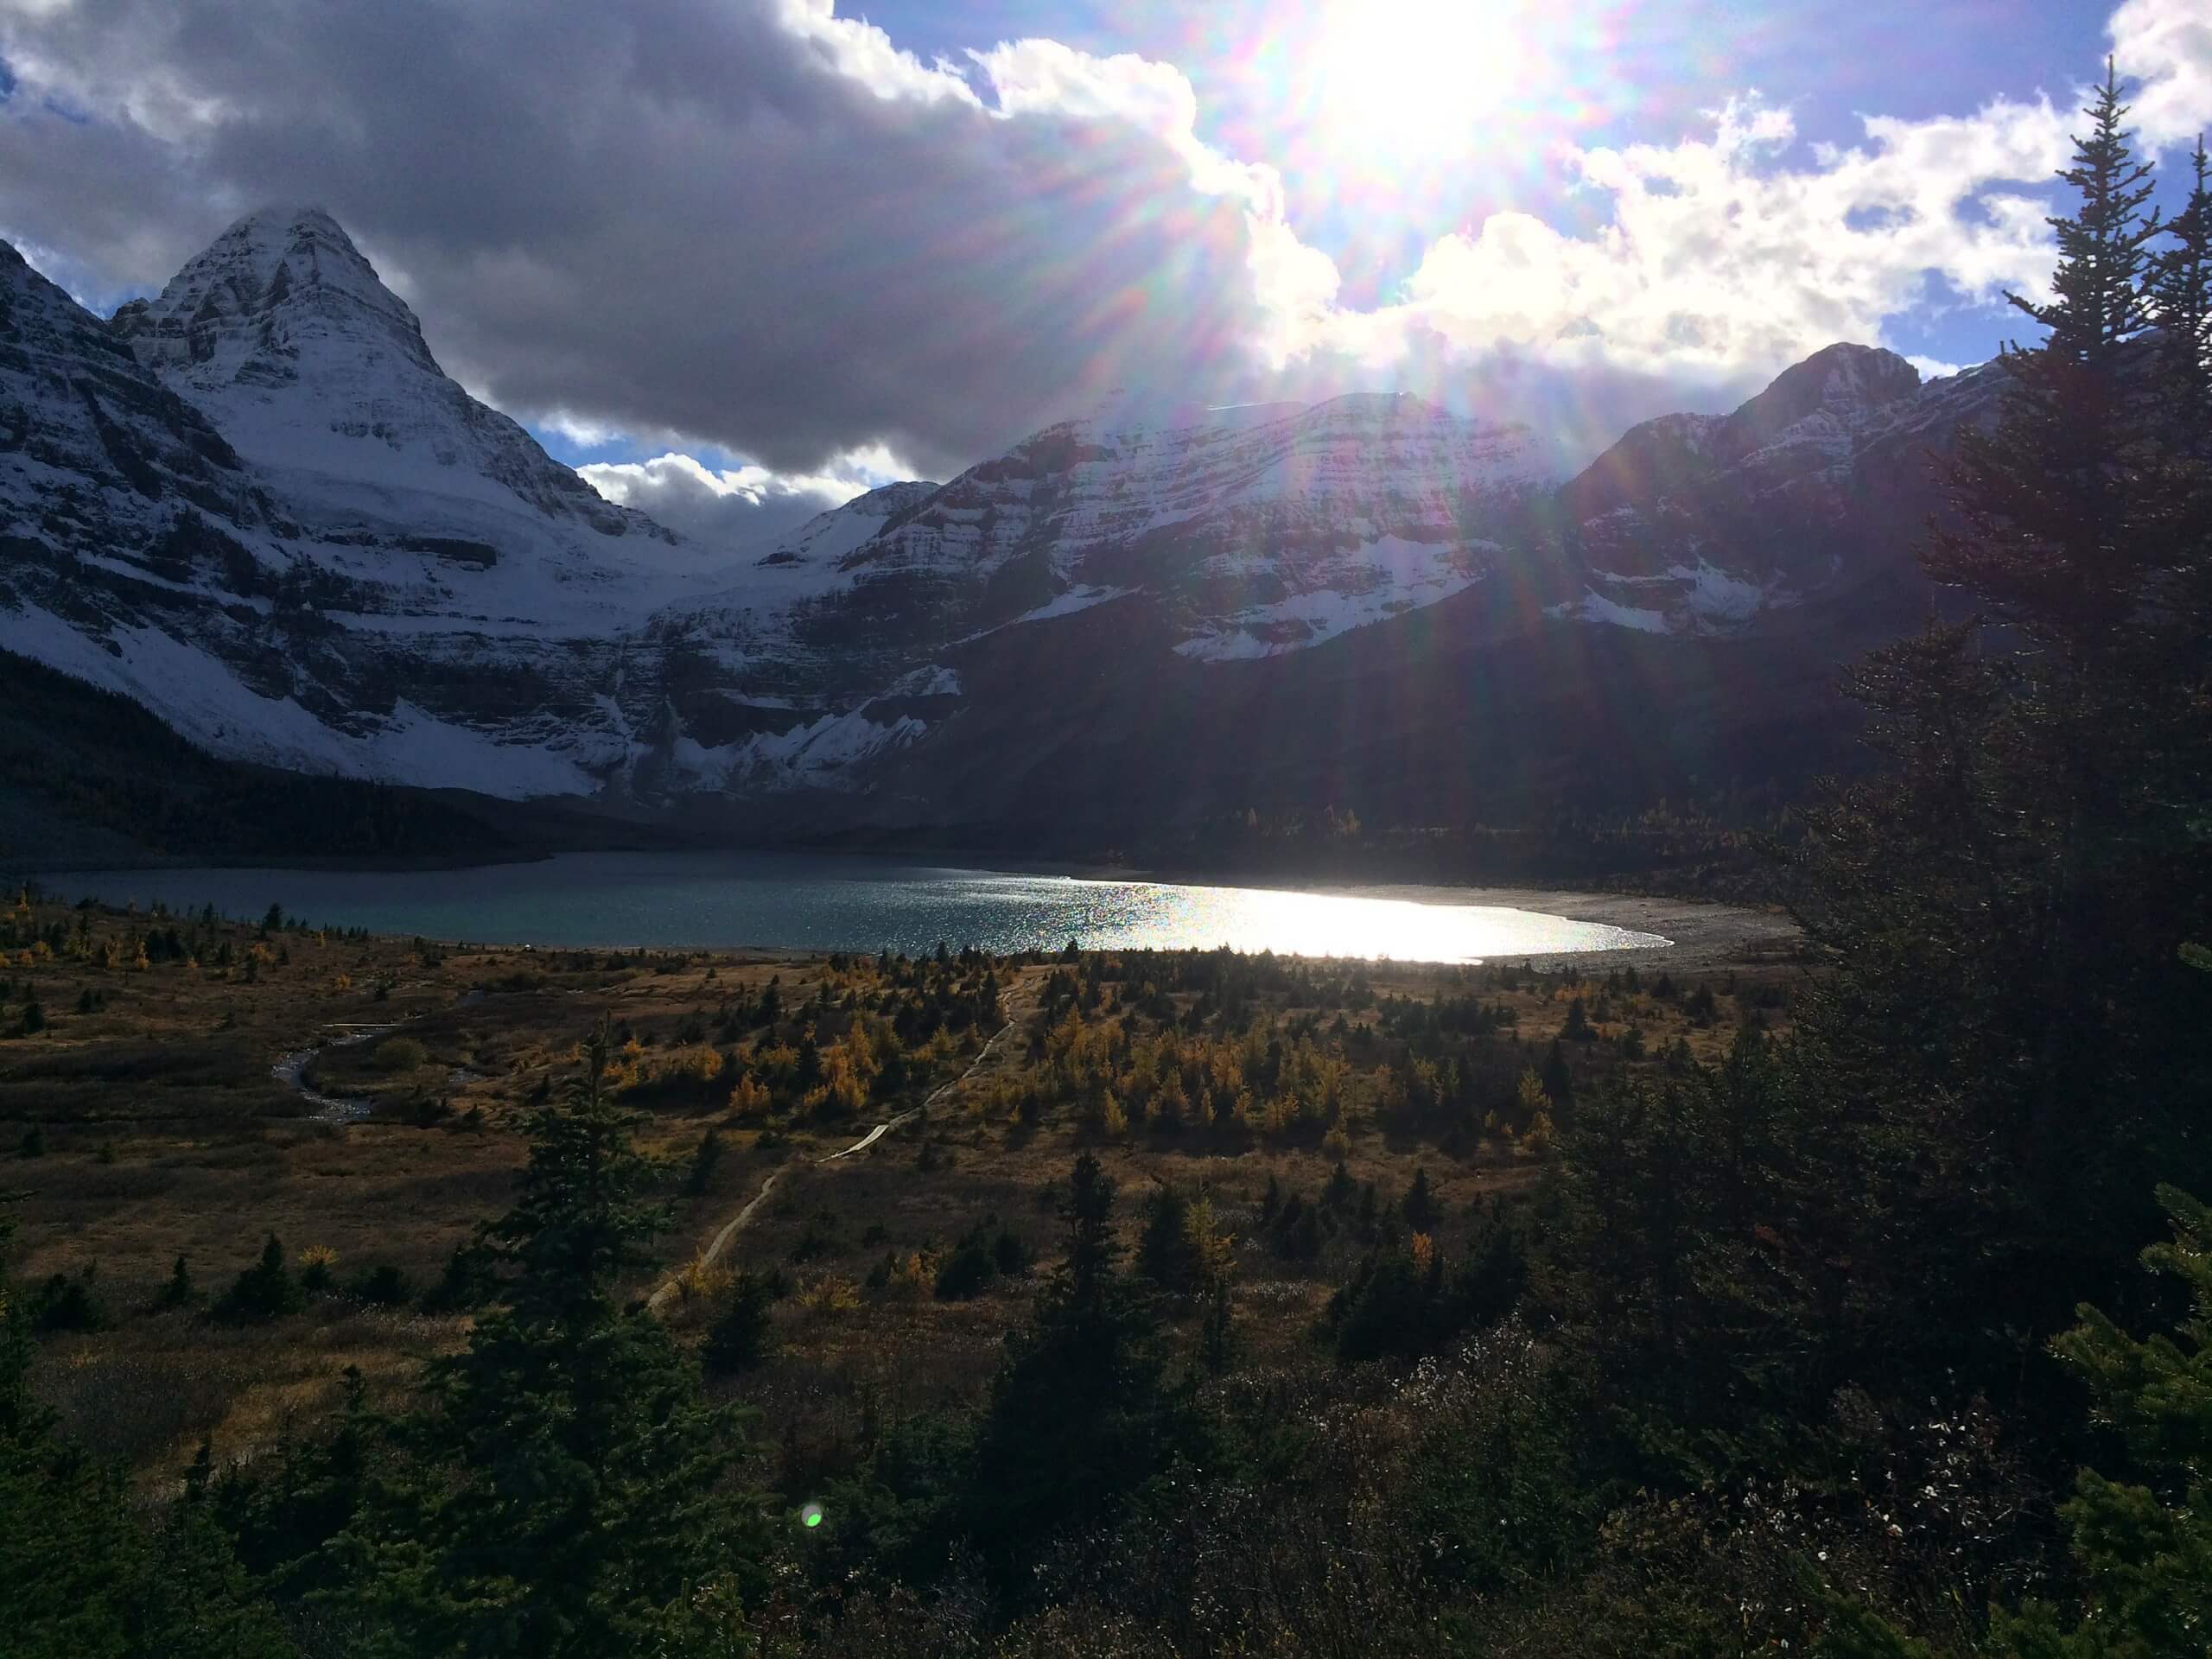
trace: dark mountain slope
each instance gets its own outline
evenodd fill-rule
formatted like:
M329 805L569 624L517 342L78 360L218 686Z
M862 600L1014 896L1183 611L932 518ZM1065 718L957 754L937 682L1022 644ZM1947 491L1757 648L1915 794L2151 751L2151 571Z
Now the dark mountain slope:
M137 861L163 855L235 861L309 858L357 860L472 859L524 855L531 843L462 804L425 791L346 779L302 776L219 760L195 747L137 703L6 652L0 652L0 872Z

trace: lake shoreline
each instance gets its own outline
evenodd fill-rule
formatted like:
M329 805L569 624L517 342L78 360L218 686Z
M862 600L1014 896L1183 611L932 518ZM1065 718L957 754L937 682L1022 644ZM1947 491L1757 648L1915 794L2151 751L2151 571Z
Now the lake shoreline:
M1191 875L1052 860L1004 860L990 867L955 862L924 863L879 855L763 855L731 849L730 859L809 857L878 870L940 874L963 879L995 877L1414 904L1430 910L1503 909L1667 939L1668 946L1637 944L1479 952L1481 961L1541 957L1598 969L1637 963L1685 969L1796 962L1805 955L1802 938L1791 922L1774 912L1710 901L1564 889L1426 883L1321 881L1297 884ZM285 908L302 914L326 912L334 926L364 923L380 931L415 931L448 941L547 950L733 950L754 958L819 957L861 949L814 939L644 938L617 941L581 922L576 938L561 940L542 924L532 938L500 931L410 926L346 913L341 901L288 901ZM149 903L181 867L48 872L54 891L81 894L111 904ZM334 871L270 867L200 867L207 870L370 877L425 873L356 865ZM528 870L550 861L530 859L461 870ZM1322 960L1331 954L1325 948L1308 952L1277 942L1273 948ZM124 878L143 875L153 893L124 885ZM1125 942L1095 948L1140 949ZM1408 954L1397 959L1411 962L1433 958ZM240 902L236 893L224 896L227 906ZM248 907L257 916L262 906L257 898Z
M1044 859L1008 859L990 866L946 866L1006 874L1063 876L1079 880L1122 881L1405 901L1426 905L1507 907L1658 935L1673 942L1662 953L1643 948L1548 952L1544 958L1608 969L1640 962L1647 967L1662 957L1672 967L1702 969L1744 963L1792 962L1807 955L1802 931L1781 910L1685 897L1509 885L1375 880L1243 879L1214 872Z

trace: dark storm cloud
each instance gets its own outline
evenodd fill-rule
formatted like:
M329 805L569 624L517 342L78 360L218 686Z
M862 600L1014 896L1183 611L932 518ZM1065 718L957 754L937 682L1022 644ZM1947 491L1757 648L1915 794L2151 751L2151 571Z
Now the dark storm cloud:
M705 439L790 470L874 441L931 470L963 465L1107 385L1234 376L1257 326L1243 202L1193 188L1187 158L1137 122L1033 112L1008 120L942 92L944 79L882 52L863 67L815 27L760 3L673 0L644 8L501 0L274 5L237 0L88 0L0 22L0 50L19 79L93 118L79 124L14 98L0 109L0 229L61 253L98 276L93 291L156 287L236 214L273 200L325 205L406 289L446 365L510 410L563 411L635 433Z

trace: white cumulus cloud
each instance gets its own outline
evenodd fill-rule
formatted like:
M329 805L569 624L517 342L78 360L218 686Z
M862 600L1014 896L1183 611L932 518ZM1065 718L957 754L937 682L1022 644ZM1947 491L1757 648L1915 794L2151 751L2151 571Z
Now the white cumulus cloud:
M582 441L629 433L670 453L593 480L671 518L723 524L799 507L869 480L869 445L941 476L1122 385L1210 404L1397 386L1548 425L1571 450L1666 408L1719 405L1834 340L1885 343L1935 306L1996 306L2001 290L2037 291L2053 261L2043 194L2078 121L2070 93L2098 65L2052 66L2068 92L1926 120L1867 115L1853 144L1804 143L1788 109L1740 94L1698 131L1640 144L1560 149L1551 163L1595 211L1567 219L1508 207L1466 225L1425 226L1426 249L1380 303L1348 304L1335 264L1299 234L1274 166L1208 143L1192 80L1175 65L1024 39L927 62L826 0L671 0L646 13L563 0L408 0L401 29L387 6L267 7L243 0L48 0L0 9L0 48L19 87L0 107L0 226L65 257L80 290L156 286L238 212L272 199L327 204L403 284L442 361L503 407ZM2126 0L2108 23L2146 143L2174 145L2212 119L2212 28L2203 0ZM693 458L711 449L759 461L717 470Z
M1888 321L1924 303L1932 275L1972 302L1994 302L2003 290L2038 291L2051 265L2044 207L2024 188L2045 180L2066 156L2066 122L2050 105L1996 102L1974 116L1916 122L1867 118L1862 144L1798 154L1794 124L1784 110L1734 103L1716 114L1712 135L1672 144L1572 151L1566 159L1585 187L1610 199L1611 213L1592 233L1571 236L1527 213L1501 213L1431 245L1395 307L1328 319L1316 341L1372 361L1423 349L1431 337L1469 354L1505 348L1552 362L1646 372L1692 372L1721 378L1768 373L1834 340L1878 341Z
M2132 97L2132 118L2145 143L2154 147L2189 146L2212 124L2212 10L2202 0L2128 0L2111 17L2108 26L2117 69L2137 83Z
M839 454L817 471L783 474L753 463L723 468L711 467L690 454L672 451L643 461L588 464L576 470L607 499L641 510L665 524L705 542L742 552L770 541L817 513L841 505L871 488L912 476L912 469L880 444Z

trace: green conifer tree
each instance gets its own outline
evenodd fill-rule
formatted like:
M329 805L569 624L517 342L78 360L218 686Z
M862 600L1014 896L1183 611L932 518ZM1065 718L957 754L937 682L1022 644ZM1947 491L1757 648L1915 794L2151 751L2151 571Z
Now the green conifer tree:
M2183 581L2202 546L2175 528L2184 516L2166 405L2176 382L2154 372L2152 280L2161 273L2149 164L2134 155L2118 79L2107 73L2065 172L2073 211L2052 220L2061 255L2050 302L2014 301L2044 338L2001 355L2007 386L1994 426L1961 433L1950 482L1955 511L1923 553L1925 568L1975 611L1873 654L1854 680L1886 773L1839 792L1810 818L1799 862L1798 918L1838 964L1805 998L1800 1077L1824 1096L1806 1132L1830 1170L1801 1185L1834 1252L1858 1264L1853 1306L1889 1308L1905 1350L1998 1374L2056 1334L2075 1302L2126 1276L2124 1240L2142 1236L2152 1168L2199 1157L2180 1128L2212 1074L2212 1051L2173 953L2179 939L2202 931L2212 896L2186 817L2212 748L2212 590ZM1825 1194L1859 1193L1857 1220Z
M1184 1433L1180 1410L1164 1382L1157 1317L1144 1293L1116 1270L1120 1250L1113 1227L1114 1185L1094 1158L1085 1154L1074 1166L1062 1213L1066 1224L1067 1257L1040 1296L1030 1325L1009 1335L978 1438L964 1516L988 1572L1009 1592L1054 1539L1073 1527L1112 1516L1132 1492L1162 1470Z
M2202 453L2212 442L2212 162L2200 137L2191 158L2191 191L2183 208L2166 226L2171 245L2160 251L2153 261L2148 287L2152 313L2161 334L2159 365L2168 382L2168 408L2174 439Z
M617 1300L623 1282L648 1264L645 1249L664 1217L642 1198L650 1173L602 1086L609 1046L603 1033L587 1043L585 1071L567 1098L532 1115L530 1159L517 1205L484 1233L503 1271L502 1304L479 1319L466 1350L429 1368L427 1403L393 1427L401 1457L334 1546L346 1569L337 1599L353 1616L390 1634L392 1652L720 1655L747 1651L741 1607L758 1589L766 1541L759 1497L728 1490L724 1479L747 1455L741 1414L706 1405L697 1370L655 1317Z
M14 1659L137 1659L154 1653L176 1659L277 1659L296 1652L268 1607L253 1595L226 1538L194 1506L181 1507L149 1530L142 1528L124 1473L84 1448L56 1439L52 1414L33 1399L27 1377L32 1352L32 1308L4 1273L4 1249L12 1224L0 1217L0 1649Z

